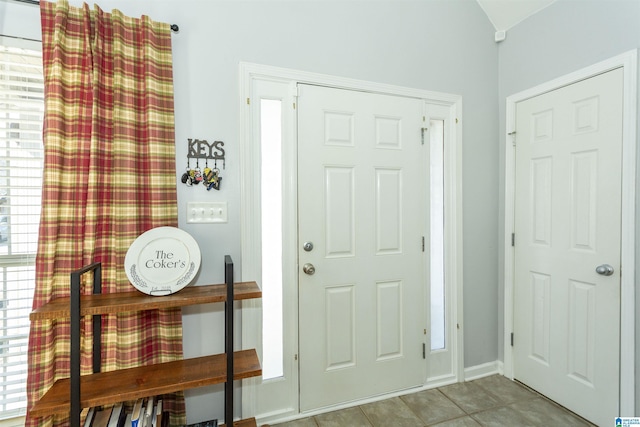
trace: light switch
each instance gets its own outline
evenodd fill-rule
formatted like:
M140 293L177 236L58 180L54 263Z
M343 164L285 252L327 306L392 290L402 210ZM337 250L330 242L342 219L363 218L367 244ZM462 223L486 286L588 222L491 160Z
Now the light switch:
M227 223L227 202L187 202L187 223Z

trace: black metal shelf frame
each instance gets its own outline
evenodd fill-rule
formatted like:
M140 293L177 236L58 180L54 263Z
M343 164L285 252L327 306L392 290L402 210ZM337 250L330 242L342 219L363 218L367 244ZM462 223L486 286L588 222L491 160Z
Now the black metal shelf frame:
M81 403L80 365L81 345L81 278L85 274L93 271L93 294L100 294L102 290L102 270L100 261L71 272L70 311L70 341L71 346L70 363L70 427L80 427L81 414L82 410ZM224 260L225 281L227 292L225 304L225 348L227 372L225 386L225 426L233 426L233 410L234 406L233 389L234 367L234 327L233 323L234 293L234 268L232 258L226 254ZM101 315L92 315L93 339L92 353L93 357L93 373L99 373L101 369Z

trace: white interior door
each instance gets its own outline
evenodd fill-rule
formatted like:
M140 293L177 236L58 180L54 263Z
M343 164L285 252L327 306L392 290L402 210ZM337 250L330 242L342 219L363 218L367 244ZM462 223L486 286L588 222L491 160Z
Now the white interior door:
M422 145L421 136L423 101L416 99L306 85L300 85L298 104L299 281L300 409L306 411L421 385L425 377L423 354L425 319L424 275L426 266L423 244L429 217L426 206L428 182L428 145Z
M516 132L514 335L514 377L595 423L608 426L619 413L620 297L621 176L623 86L623 69L617 69L519 103L516 107ZM604 265L611 265L614 271L609 276Z

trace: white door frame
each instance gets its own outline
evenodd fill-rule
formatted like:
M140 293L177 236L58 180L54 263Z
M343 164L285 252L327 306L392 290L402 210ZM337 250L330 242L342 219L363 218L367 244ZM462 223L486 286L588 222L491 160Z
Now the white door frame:
M251 109L247 107L252 91L252 85L255 80L290 82L292 99L295 103L295 88L297 83L306 83L345 89L418 98L430 103L448 107L456 122L462 122L462 96L338 77L257 64L240 62L239 67L239 120L241 215L241 280L253 280L260 276L260 239L259 196L259 151L256 147L253 133ZM445 200L449 202L446 206L445 223L452 225L445 237L445 243L448 247L446 263L447 280L455 299L451 309L455 311L452 320L459 328L454 345L456 374L452 381L459 382L464 380L463 340L464 336L462 286L463 272L462 219L462 138L461 125L450 126L452 146L448 148L446 163L447 176ZM261 342L261 312L259 302L244 301L242 313L242 347L253 347ZM255 413L258 380L244 380L242 391L242 416L261 416ZM299 412L299 406L260 420L260 422L294 419ZM297 191L296 175L282 176L288 190ZM283 223L297 228L297 219ZM286 132L295 135L296 129L283 129L283 136ZM297 343L297 311L296 314L295 338ZM297 280L293 285L297 296ZM285 314L285 319L292 318Z
M633 416L635 405L635 237L636 172L637 138L636 130L637 122L637 71L638 57L637 50L633 50L532 88L507 97L506 102L505 188L504 270L504 375L513 380L513 354L510 335L513 331L514 293L514 250L511 239L514 231L515 193L515 160L514 137L516 104L525 100L617 68L624 68L623 111L622 186L621 249L621 264L623 272L621 276L621 298L620 317L621 321L620 342L620 416Z

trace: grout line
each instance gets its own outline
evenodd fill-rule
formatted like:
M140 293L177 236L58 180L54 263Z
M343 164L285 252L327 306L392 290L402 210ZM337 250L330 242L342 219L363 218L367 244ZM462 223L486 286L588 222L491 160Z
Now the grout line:
M536 390L519 381L514 379L514 382L520 385L524 388L532 392L544 400L554 405L560 409L572 415L580 420L584 422L589 426L597 427L593 423L567 408L557 402L542 394Z
M365 418L370 425L372 427L374 426L372 421L363 409L361 405L359 405L358 408Z
M467 416L470 414L465 410L448 396L439 388L435 389L446 399L457 407Z
M486 393L486 390L479 385L474 383L474 386L479 387L482 392L488 394L496 400L497 404L493 404L493 405L473 410L467 410L458 404L451 398L444 393L443 394L451 401L462 410L465 414L470 415L474 414L488 410L496 409L508 405L497 398L498 397L491 393ZM465 383L457 383L460 384L472 384L476 380Z

